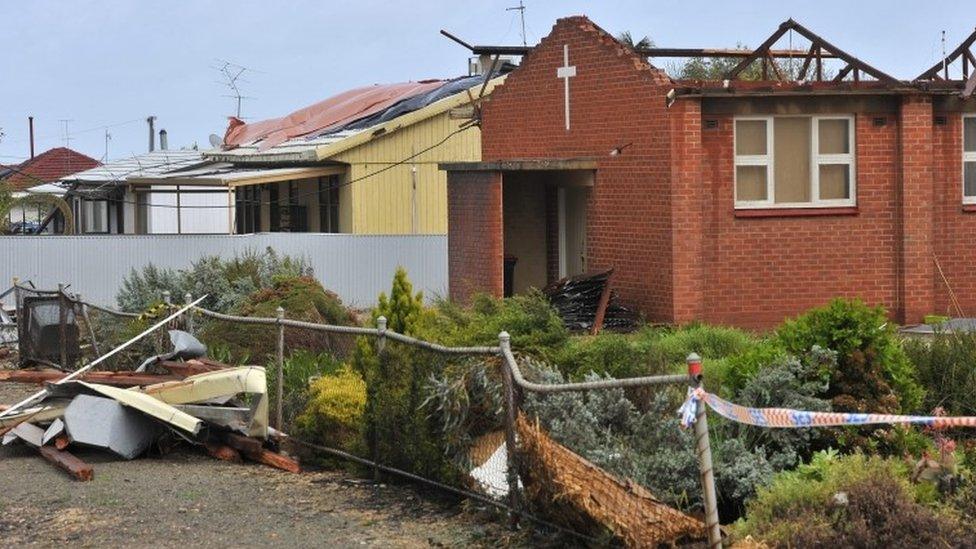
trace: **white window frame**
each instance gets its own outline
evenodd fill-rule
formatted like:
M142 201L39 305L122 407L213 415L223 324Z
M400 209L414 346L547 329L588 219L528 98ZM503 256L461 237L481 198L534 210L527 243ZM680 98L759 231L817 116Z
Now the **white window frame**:
M961 173L961 182L960 191L963 204L976 204L976 195L972 196L966 196L965 191L965 167L967 162L976 162L976 151L967 152L965 149L965 127L967 119L976 119L976 115L963 115L961 127L961 148L962 152Z
M856 162L855 117L851 115L816 115L754 116L734 116L733 123L733 156L734 160L733 175L734 182L733 189L734 208L739 209L798 208L817 208L850 207L856 206ZM810 176L811 192L811 201L805 202L775 203L775 157L774 122L775 118L808 118L811 122ZM845 163L849 169L850 197L842 199L819 199L819 166ZM738 166L765 166L767 170L767 191L765 200L741 201L737 199L737 171ZM766 122L766 155L735 155L737 140L737 122L740 121L761 120ZM819 154L819 122L823 120L848 120L848 153L840 154ZM972 198L976 204L976 197Z
M110 234L109 221L109 200L82 200L80 206L82 213L82 223L81 225L83 234ZM94 225L96 221L100 221L103 226L103 230L96 231ZM104 209L100 208L104 205Z

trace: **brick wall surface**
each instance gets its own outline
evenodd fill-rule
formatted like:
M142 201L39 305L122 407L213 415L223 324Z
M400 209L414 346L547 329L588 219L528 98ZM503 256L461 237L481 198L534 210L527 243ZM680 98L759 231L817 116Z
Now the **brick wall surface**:
M494 91L484 106L482 136L483 160L558 158L595 158L598 167L588 209L588 267L593 270L614 267L614 284L624 301L635 304L652 320L670 320L673 316L671 300L671 250L669 186L669 131L664 96L670 88L668 78L583 17L560 19L551 32L523 61L522 66ZM571 129L566 131L564 117L564 82L556 76L556 68L563 65L563 44L569 44L569 64L576 66L577 76L570 79ZM629 143L620 156L610 157L610 150Z
M448 176L448 244L449 294L451 299L465 304L475 292L485 291L500 297L503 292L503 247L502 186L500 174L491 172L451 172Z
M952 312L948 289L951 285L965 314L976 315L976 269L972 268L976 239L976 213L962 209L961 114L933 108L931 97L906 95L896 104L850 102L855 117L856 209L823 215L747 218L734 212L733 116L709 103L704 116L702 99L681 97L668 109L663 98L672 85L663 73L651 67L583 17L563 18L484 105L482 143L484 160L594 158L598 166L588 212L588 252L590 269L616 268L614 284L624 301L637 305L648 319L681 323L697 320L764 329L840 295L886 306L897 322L916 322L932 312ZM452 297L456 275L495 288L501 288L501 250L490 248L496 264L487 265L479 247L475 266L460 264L462 255L452 253ZM569 44L569 63L578 69L571 81L571 130L564 128L563 80L556 78L556 68L563 65L563 44ZM452 206L480 209L496 181L467 200L457 196L460 185L449 192ZM487 234L452 211L451 222L490 240ZM832 112L827 99L809 98L811 112ZM488 215L483 210L475 214L499 226L493 204ZM751 108L775 108L775 101L752 100ZM630 143L621 156L609 156L610 149ZM946 124L933 124L933 115L945 115ZM801 100L788 112L805 113ZM549 211L549 239L556 234ZM937 258L948 283L943 280L933 259ZM715 127L702 127L705 119L718 123ZM557 263L548 257L550 277Z
M934 202L934 252L942 271L935 270L933 288L934 298L933 313L957 316L976 316L976 271L973 267L976 248L976 211L964 211L961 200L963 182L962 173L962 115L958 112L938 112L937 115L945 118L945 125L934 126L933 133L935 197ZM951 303L950 288L958 303L962 313Z
M872 304L881 304L894 311L898 303L896 283L897 263L896 237L897 125L891 116L885 126L873 126L873 113L858 113L855 118L857 215L756 218L736 218L733 211L734 197L733 119L732 115L708 117L717 120L718 128L702 130L703 147L706 152L703 162L705 185L708 190L704 243L705 269L705 304L702 318L708 321L757 328L770 327L811 307L818 306L837 296L859 297Z

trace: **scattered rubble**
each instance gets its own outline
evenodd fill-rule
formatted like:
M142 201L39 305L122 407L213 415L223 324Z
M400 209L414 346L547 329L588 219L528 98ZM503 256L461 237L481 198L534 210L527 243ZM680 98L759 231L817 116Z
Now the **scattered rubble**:
M0 433L3 445L20 443L37 450L41 456L79 480L93 480L93 468L67 450L75 446L102 449L130 461L153 449L170 448L173 440L189 442L217 459L238 463L245 459L294 473L301 471L298 461L276 451L278 441L283 435L269 428L266 374L264 368L255 366L233 367L204 358L206 347L188 333L173 330L169 332L174 351L147 359L136 371L122 372L80 371L71 376L54 369L0 371L0 382L35 383L46 387L37 397L12 406L0 406ZM149 366L169 373L148 373Z

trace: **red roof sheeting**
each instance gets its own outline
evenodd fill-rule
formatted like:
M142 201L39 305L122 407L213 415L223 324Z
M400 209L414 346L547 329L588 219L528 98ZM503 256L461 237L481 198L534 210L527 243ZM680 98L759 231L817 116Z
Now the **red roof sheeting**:
M431 91L443 85L446 81L438 80L424 80L426 81L370 86L347 91L282 117L250 123L246 123L232 116L224 138L225 148L231 148L260 140L259 150L265 150L293 138L340 127L345 124L380 112L401 101L413 96Z
M88 156L65 147L57 147L49 150L22 163L7 177L3 181L11 186L13 190L18 191L42 184L60 180L66 176L102 165L99 161Z

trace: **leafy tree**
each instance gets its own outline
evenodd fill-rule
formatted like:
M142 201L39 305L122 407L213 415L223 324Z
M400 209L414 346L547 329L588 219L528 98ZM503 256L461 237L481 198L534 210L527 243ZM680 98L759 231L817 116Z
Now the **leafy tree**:
M617 40L635 50L637 50L654 47L654 42L647 35L643 36L640 40L635 43L632 35L630 31L623 31L617 35Z

